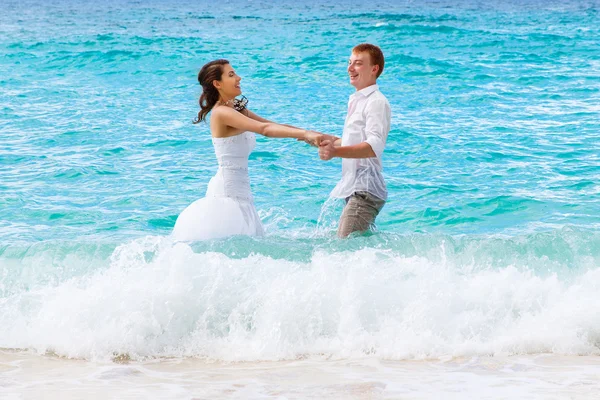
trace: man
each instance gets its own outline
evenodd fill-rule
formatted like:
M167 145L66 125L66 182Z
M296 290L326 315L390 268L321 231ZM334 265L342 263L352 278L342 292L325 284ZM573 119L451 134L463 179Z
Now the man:
M380 91L376 81L383 71L384 65L384 57L379 47L371 44L360 44L353 48L347 69L351 84L357 90L349 98L348 111L341 140L334 136L325 135L319 147L319 155L322 160L329 160L335 157L342 158L342 178L332 192L330 196L345 199L346 203L338 227L338 237L345 238L353 232L363 232L374 226L374 221L387 199L387 191L382 172L382 155L390 128L391 110L388 100Z

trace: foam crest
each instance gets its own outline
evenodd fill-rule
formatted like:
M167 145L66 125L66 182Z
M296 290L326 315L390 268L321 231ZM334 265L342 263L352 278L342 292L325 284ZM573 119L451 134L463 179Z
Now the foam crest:
M40 352L52 351L68 357L106 359L122 353L134 358L177 356L189 356L222 360L275 360L320 355L336 358L374 356L391 359L438 358L467 355L553 352L561 354L600 354L600 302L596 295L600 287L600 268L584 269L564 280L553 273L538 275L532 270L513 266L502 268L473 268L444 257L432 260L419 256L405 256L393 250L367 248L335 252L315 251L308 261L293 261L256 254L236 258L212 251L196 252L186 243L171 243L167 238L148 237L117 247L111 257L110 267L84 276L77 276L52 286L41 286L0 299L0 326L7 327L0 332L0 346L7 348L30 348Z

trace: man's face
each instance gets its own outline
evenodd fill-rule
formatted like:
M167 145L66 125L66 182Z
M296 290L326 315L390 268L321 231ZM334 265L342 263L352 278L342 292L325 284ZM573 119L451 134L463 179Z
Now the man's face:
M359 90L372 85L376 83L377 72L380 66L376 65L372 65L369 53L365 52L361 52L359 53L353 52L349 60L348 69L347 68L350 79L350 84Z

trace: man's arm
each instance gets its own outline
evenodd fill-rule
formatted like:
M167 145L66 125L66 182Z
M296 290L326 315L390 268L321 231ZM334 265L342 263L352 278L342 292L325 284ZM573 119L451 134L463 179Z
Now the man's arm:
M376 155L369 143L365 142L356 145L346 146L340 146L342 140L335 141L323 140L319 148L319 155L322 160L329 160L334 157L347 158L367 158L376 157ZM338 141L340 142L340 144L336 145Z
M381 99L378 99L369 104L366 115L365 128L366 139L365 142L369 144L374 154L371 156L381 158L390 128L391 116L391 110L389 104L385 98Z
M334 157L347 158L364 158L381 157L390 127L390 123L391 111L386 100L377 100L369 105L365 123L365 132L367 139L363 142L355 145L345 146L341 146L341 140L331 140L328 138L324 138L319 149L319 155L322 160L329 160Z

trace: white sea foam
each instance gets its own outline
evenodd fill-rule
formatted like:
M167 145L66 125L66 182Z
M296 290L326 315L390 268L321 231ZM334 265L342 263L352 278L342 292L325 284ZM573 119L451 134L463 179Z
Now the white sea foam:
M315 252L308 262L280 260L257 254L238 259L214 252L195 253L189 245L182 243L173 244L163 237L148 237L118 247L112 256L109 268L90 275L76 277L55 285L41 285L0 300L0 348L28 348L77 358L104 359L125 353L134 358L161 356L191 356L222 360L276 360L323 354L333 358L376 357L384 359L419 359L477 355L526 353L599 354L600 334L600 268L591 268L569 279L560 279L554 274L539 276L529 270L515 267L485 268L455 264L444 258L435 262L422 257L406 257L389 250L366 249L333 253Z

